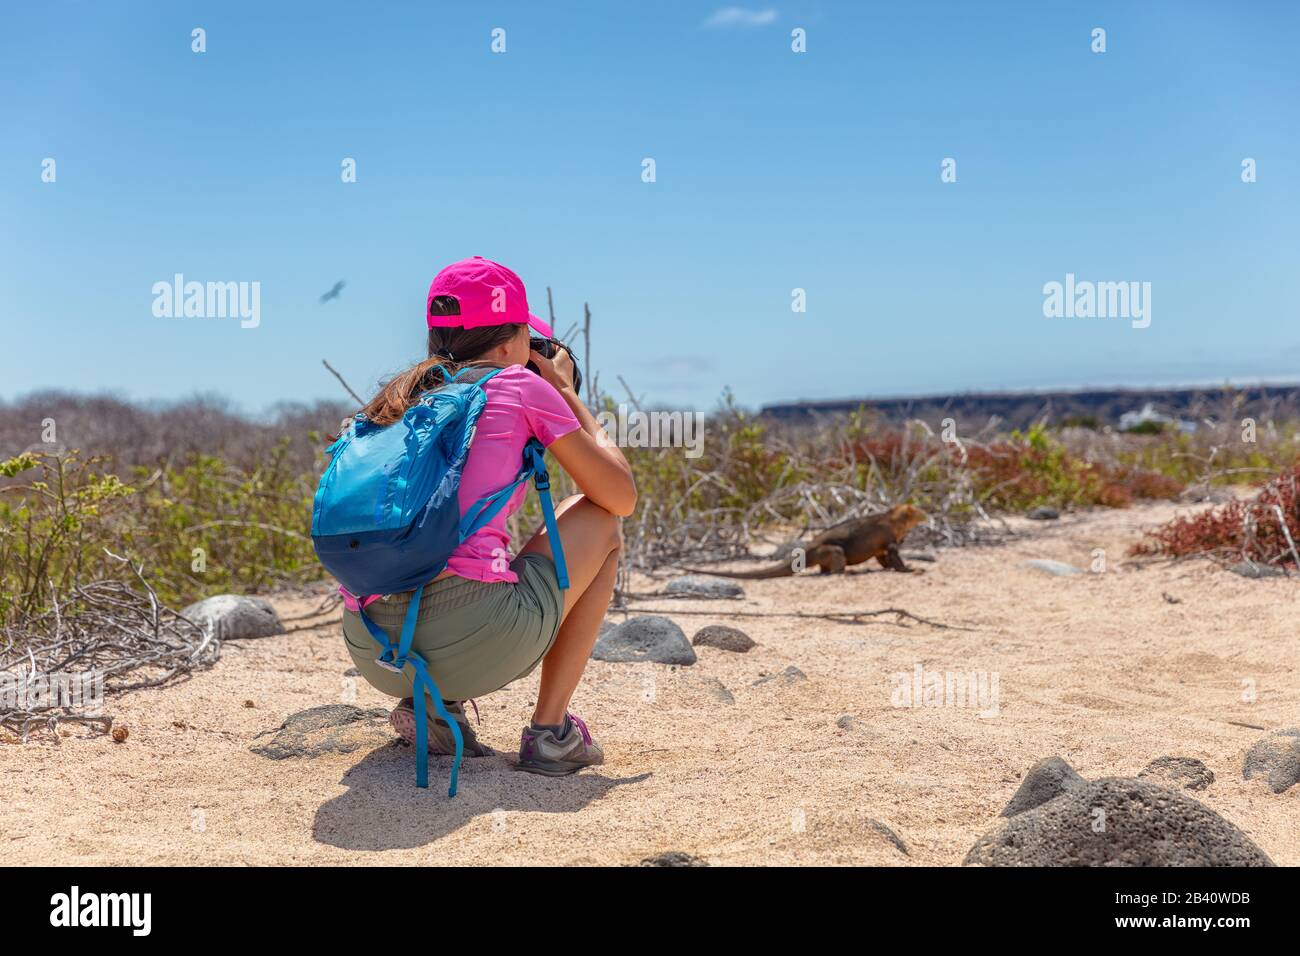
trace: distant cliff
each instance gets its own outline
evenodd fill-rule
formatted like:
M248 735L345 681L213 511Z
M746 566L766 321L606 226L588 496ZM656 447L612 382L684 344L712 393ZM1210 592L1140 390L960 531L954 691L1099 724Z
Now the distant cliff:
M862 406L889 422L918 418L936 427L943 418L951 417L964 429L979 429L996 416L1001 428L1024 428L1043 418L1050 424L1078 424L1116 427L1123 413L1140 411L1149 402L1157 412L1172 418L1190 420L1254 417L1257 421L1300 419L1300 385L1265 385L1235 388L1211 387L1151 389L1103 389L1072 391L1040 392L973 393L897 398L872 398L784 403L763 406L761 416L793 423L846 414Z

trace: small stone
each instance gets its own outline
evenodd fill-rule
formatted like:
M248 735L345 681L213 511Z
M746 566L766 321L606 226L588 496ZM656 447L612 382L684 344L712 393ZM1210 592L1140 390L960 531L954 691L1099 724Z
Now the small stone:
M708 863L702 859L681 851L670 851L651 857L643 858L638 865L644 867L708 867Z
M1221 504L1234 500L1235 496L1230 492L1221 488L1211 487L1203 482L1187 486L1179 496L1180 501L1191 503L1206 503Z
M746 653L757 645L747 634L736 628L723 625L710 625L698 630L692 639L693 646L707 646L737 653Z
M1278 731L1260 740L1248 752L1243 763L1243 778L1248 780L1257 777L1263 777L1271 791L1276 794L1282 793L1300 781L1300 728L1290 728Z
M664 589L665 594L685 595L703 598L739 598L744 596L744 592L740 585L732 580L701 575L684 575L672 579L667 582Z
M858 724L858 719L852 715L841 715L836 722L836 726L844 730L853 730L857 728Z
M598 639L591 654L593 659L610 662L651 662L667 664L690 665L696 663L697 657L681 628L667 617L647 615L630 619L605 631Z
M1029 768L1015 794L1000 815L1004 817L1011 817L1045 803L1086 782L1064 759L1057 755L1039 761Z
M1248 560L1243 560L1228 567L1229 571L1244 577L1256 579L1261 578L1282 576L1286 573L1277 566L1259 563Z
M129 731L125 725L118 725L113 727L111 732L112 738L116 743L123 743L128 739Z
M258 737L274 734L270 742L250 748L253 753L270 759L311 758L331 753L350 753L361 748L382 746L392 742L393 738L387 729L388 712L382 708L363 710L354 706L338 704L320 706L290 715L275 731L263 731Z
M226 594L215 596L188 606L181 612L181 616L206 629L211 627L215 638L224 641L267 637L286 633L273 606L266 599Z
M702 685L710 697L726 705L734 705L735 701L734 697L724 684L716 677L705 678Z
M901 552L901 556L905 561L909 560L927 562L937 562L938 558L937 552L930 549L924 550L907 550Z
M777 681L786 685L807 681L807 675L794 665L790 665L778 674L764 676L750 685L756 687L772 681Z
M1081 569L1067 563L1045 559L1033 559L1023 562L1026 566L1057 576L1071 576L1083 573Z
M1060 513L1058 509L1048 506L1039 506L1032 509L1025 514L1028 519L1041 521L1056 520L1060 518Z
M255 701L249 700L245 700L243 703L243 707L248 709L252 709L256 707Z
M354 666L354 667L349 668L343 672L343 676L348 677L357 677L361 676L359 669Z
M1196 791L1205 790L1215 779L1215 775L1203 762L1194 758L1163 756L1152 761L1137 775L1138 779L1153 778L1170 786Z

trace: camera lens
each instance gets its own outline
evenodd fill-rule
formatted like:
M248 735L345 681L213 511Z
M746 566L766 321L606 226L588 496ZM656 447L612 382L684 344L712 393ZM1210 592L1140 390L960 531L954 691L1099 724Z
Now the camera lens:
M530 349L549 359L554 358L562 348L573 358L572 351L555 340L530 335ZM575 389L580 391L582 378L575 359L573 363L573 382ZM525 366L528 370L536 374L541 374L535 363L530 361Z

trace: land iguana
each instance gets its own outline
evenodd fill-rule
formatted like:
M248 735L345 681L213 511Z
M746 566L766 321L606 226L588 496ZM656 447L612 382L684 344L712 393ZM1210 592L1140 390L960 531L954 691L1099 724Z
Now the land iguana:
M909 504L900 504L883 513L843 522L819 534L805 550L805 567L819 566L822 573L841 573L848 567L875 558L883 568L903 572L912 571L903 563L898 547L912 529L928 520L927 513ZM693 573L737 579L766 579L793 575L796 571L790 561L767 568L750 571L727 572L690 568L683 569Z

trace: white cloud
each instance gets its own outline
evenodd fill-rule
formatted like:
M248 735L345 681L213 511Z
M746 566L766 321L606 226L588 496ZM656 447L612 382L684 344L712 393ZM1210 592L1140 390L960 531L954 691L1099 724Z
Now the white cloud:
M776 21L777 13L776 9L754 10L736 6L730 6L719 9L703 22L703 26L707 28L753 27L768 25Z

